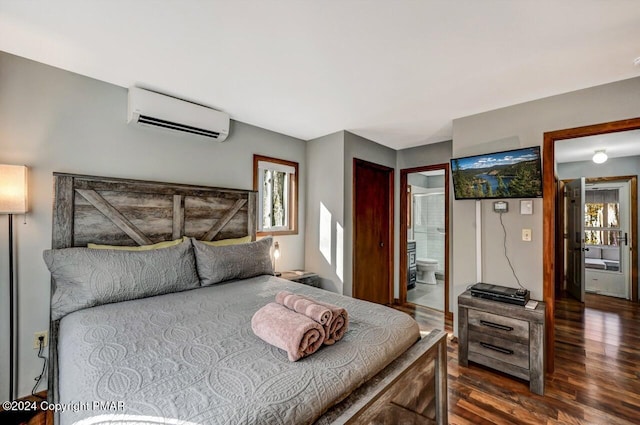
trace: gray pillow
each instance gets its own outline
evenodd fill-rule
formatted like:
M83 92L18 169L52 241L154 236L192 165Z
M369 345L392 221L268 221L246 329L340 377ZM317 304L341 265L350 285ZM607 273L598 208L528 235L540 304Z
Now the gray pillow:
M619 261L619 253L620 251L618 247L613 247L615 248L602 248L602 257L604 260L615 261Z
M234 279L243 279L265 274L274 275L270 252L272 237L266 237L259 241L241 244L224 246L210 246L193 239L198 272L202 287Z
M100 250L85 248L73 248L48 250L43 253L44 260L56 283L56 289L51 301L51 311L52 319L57 320L74 311L98 305L175 292L197 287L199 283L192 246L190 240L172 247L148 251L134 251Z

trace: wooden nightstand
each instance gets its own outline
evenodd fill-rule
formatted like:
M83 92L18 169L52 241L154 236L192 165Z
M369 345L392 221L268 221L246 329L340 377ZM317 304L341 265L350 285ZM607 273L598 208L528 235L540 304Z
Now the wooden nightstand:
M524 307L475 297L471 296L470 290L458 296L459 346L458 363L466 367L471 361L529 381L530 390L534 393L544 396L545 374L545 303L540 301L535 309L529 310Z
M319 276L315 273L303 271L286 271L282 273L280 277L284 279L296 282L315 287L320 287L320 280Z

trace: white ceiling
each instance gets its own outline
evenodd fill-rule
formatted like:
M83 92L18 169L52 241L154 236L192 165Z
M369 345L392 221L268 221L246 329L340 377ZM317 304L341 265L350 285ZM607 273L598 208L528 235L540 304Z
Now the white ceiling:
M637 0L414 0L324 0L261 0L246 1L163 0L0 0L0 50L125 87L138 85L222 109L238 120L303 139L310 139L345 129L396 149L451 139L452 119L552 95L638 76L640 71L632 62L640 53L640 8Z
M634 156L640 155L640 130L629 131L590 136L558 141L554 144L556 162L560 163L582 161L587 161L591 160L596 150L605 150L608 157L612 158Z

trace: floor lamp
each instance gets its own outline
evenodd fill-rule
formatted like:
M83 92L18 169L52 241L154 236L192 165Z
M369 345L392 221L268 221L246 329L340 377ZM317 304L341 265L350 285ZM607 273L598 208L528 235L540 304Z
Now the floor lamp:
M15 400L17 396L17 327L17 292L14 280L14 260L13 249L14 245L13 236L13 214L25 214L28 210L27 177L27 167L20 165L0 165L0 214L8 214L9 263L10 335L10 400Z

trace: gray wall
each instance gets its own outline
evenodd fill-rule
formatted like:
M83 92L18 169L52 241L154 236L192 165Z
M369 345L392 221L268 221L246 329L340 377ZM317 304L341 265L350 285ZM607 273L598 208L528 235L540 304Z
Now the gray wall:
M353 237L353 159L357 158L389 167L394 169L396 160L396 151L346 131L342 131L307 142L307 161L309 172L307 184L308 199L305 265L308 270L319 271L323 278L322 287L348 296L352 295L353 269L352 265ZM319 247L321 235L320 220L320 206L321 202L332 214L331 233L331 264L320 251ZM336 242L341 232L343 243ZM397 276L393 281L397 286ZM397 263L394 275L397 275Z
M14 224L17 247L19 298L19 396L28 395L41 368L41 363L32 347L33 332L48 329L49 311L49 274L42 259L42 251L51 247L52 197L52 175L53 171L197 184L246 189L252 189L252 154L257 153L299 162L301 188L304 187L306 167L305 145L303 141L238 122L232 122L230 137L223 143L204 141L192 137L128 126L126 122L127 96L126 89L0 52L0 163L25 164L30 167L30 194L31 208L24 225L22 217L17 217ZM279 237L282 254L279 264L284 268L300 268L304 267L305 191L301 189L299 201L299 235ZM0 288L7 288L7 217L0 217ZM7 382L7 335L6 326L0 334L1 359L0 370L2 383ZM5 325L8 312L4 291L0 323ZM0 399L7 400L8 394L0 393ZM0 391L6 391L6 385L2 385Z
M307 172L306 192L307 196L307 205L305 253L305 268L320 275L322 288L341 294L343 293L344 260L344 169L342 159L344 155L344 131L335 133L307 142L306 154ZM326 208L331 217L331 226L321 228L320 221L322 208ZM330 249L328 253L321 253L321 237Z
M323 277L322 282L323 287L348 296L352 296L352 272L353 228L352 224L353 204L353 159L357 158L396 169L394 179L394 298L398 298L399 262L399 169L448 162L451 155L451 141L398 151L391 149L346 131L342 131L307 142L307 165L308 169L307 192L308 201L305 258L305 268L318 272ZM320 227L319 223L321 202L328 208L332 215L331 235L332 245L331 265L319 250ZM342 249L342 279L338 276L336 264L340 264L339 253L336 242L337 227L342 227L343 240ZM335 169L336 163L344 164L342 173Z
M453 125L453 153L455 157L542 144L545 132L636 117L640 115L640 78L635 78L529 102L454 120ZM510 212L504 216L509 236L508 244L516 270L524 286L531 290L533 299L541 299L543 293L542 270L542 199L534 200L534 215L523 216L511 205ZM453 288L454 314L457 309L457 297L468 285L476 282L475 261L475 201L455 201L453 211ZM483 241L482 262L485 282L515 285L511 270L505 266L504 256L499 254L500 242L493 239L503 231L494 213L487 212L491 201L481 201L483 205L482 227ZM522 228L533 228L533 242L521 243L517 240ZM454 330L457 332L457 316Z
M419 167L437 164L448 163L451 157L452 151L452 140L437 143L405 149L397 151L397 170Z
M440 188L444 187L444 176L442 175L427 176L419 173L412 173L407 176L407 180L409 185L419 186L423 188Z
M353 160L356 158L392 168L395 168L396 158L396 151L346 131L344 133L344 209L344 219L345 223L344 230L344 295L352 296L353 256L353 173ZM397 286L398 275L397 271L398 266L397 261L394 268L394 285Z
M417 173L413 173L408 175L407 180L408 184L425 188L428 188L429 183L429 179L427 176Z

